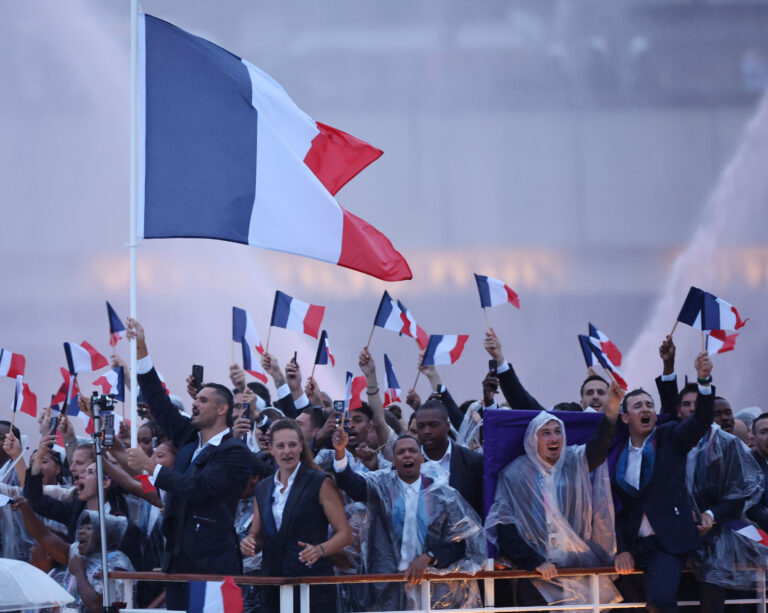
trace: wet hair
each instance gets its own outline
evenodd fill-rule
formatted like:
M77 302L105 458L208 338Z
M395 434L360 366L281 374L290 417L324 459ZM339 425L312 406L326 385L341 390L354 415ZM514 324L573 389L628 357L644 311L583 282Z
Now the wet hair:
M20 431L15 425L12 428L10 422L6 420L0 420L0 425L4 425L8 427L9 429L13 434L16 439L20 441L21 436Z
M596 375L591 375L586 378L583 382L580 388L580 397L582 397L584 392L586 385L592 381L600 381L604 383L606 387L610 387L608 381L600 375L594 374Z
M413 414L417 414L423 410L438 410L447 421L449 418L447 407L445 405L441 400L435 398L428 400L417 409Z
M698 383L687 383L678 394L677 399L677 407L681 406L683 398L686 394L693 393L698 394Z
M751 432L756 435L756 428L757 424L760 420L767 419L768 419L768 412L763 412L765 413L762 413L753 420L751 427Z
M271 398L270 393L267 387L261 383L257 382L249 382L247 385L248 388L263 399L268 406L271 405Z
M651 396L647 391L642 388L636 388L625 395L622 401L621 406L621 413L627 413L627 403L630 398L641 395L646 395Z
M410 439L414 441L419 449L421 449L421 445L418 439L413 435L409 433L404 433L399 435L395 441L393 445L393 454L399 442L405 439Z
M314 462L314 456L307 443L304 438L302 430L295 420L288 418L283 418L274 422L269 430L268 437L270 445L273 443L275 432L282 430L290 430L296 433L302 448L300 455L300 462L309 467L315 469L319 469Z
M363 402L361 406L355 409L352 409L352 411L359 411L367 417L369 421L373 421L373 411L367 403Z
M231 391L226 386L216 383L204 383L201 388L211 388L216 392L220 402L227 405L226 426L231 428L233 424L233 416L234 398Z
M400 422L395 414L389 411L385 411L384 416L385 421L390 428L398 435L402 433L402 426Z

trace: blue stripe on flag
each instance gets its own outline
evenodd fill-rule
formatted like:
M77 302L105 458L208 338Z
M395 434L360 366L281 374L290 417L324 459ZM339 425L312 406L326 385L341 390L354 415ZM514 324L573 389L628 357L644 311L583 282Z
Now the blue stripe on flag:
M475 273L475 277L478 288L481 304L481 308L491 307L492 305L490 294L490 290L487 276L479 275Z
M275 296L271 321L271 325L276 327L287 328L290 313L292 298L286 294L278 290L277 289Z
M189 599L187 613L203 613L205 601L206 582L200 581L189 581Z
M677 318L678 321L687 325L693 326L702 309L704 299L702 290L695 287L691 287Z
M393 310L393 302L391 296L385 291L376 314L374 325L381 327L386 327L386 324Z
M146 136L144 238L191 237L215 238L247 244L256 185L257 113L251 104L251 84L248 70L238 57L215 45L154 17L145 14L146 66Z
M233 327L232 340L235 342L241 342L245 336L247 323L245 310L241 309L237 307L233 307Z

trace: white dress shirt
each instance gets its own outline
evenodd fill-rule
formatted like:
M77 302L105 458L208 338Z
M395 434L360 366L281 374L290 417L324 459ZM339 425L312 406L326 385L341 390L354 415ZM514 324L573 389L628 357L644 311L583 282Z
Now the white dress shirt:
M641 447L636 447L632 444L631 439L628 442L628 453L625 477L625 481L635 489L639 489L640 483L643 450L646 444L651 439L651 435L645 438ZM638 533L638 536L645 537L655 533L646 515L644 513Z
M298 464L289 478L284 490L282 490L283 486L279 478L279 470L275 472L274 477L275 486L273 491L272 502L272 510L276 528L279 531L281 527L284 509L286 504L301 463Z
M418 535L417 518L419 498L421 487L421 478L409 484L398 477L399 484L405 503L404 524L402 534L402 540L400 553L401 559L397 569L403 571L407 569L411 561L421 553L419 550Z
M450 480L450 466L453 442L448 438L448 445L445 453L441 459L437 460L433 460L429 459L422 446L421 450L425 460L421 469L422 473L434 479L439 479Z

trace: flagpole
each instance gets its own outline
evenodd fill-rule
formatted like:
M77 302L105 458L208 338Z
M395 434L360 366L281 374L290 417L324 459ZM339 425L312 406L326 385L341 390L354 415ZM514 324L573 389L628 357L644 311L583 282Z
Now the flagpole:
M365 346L367 348L368 348L372 339L375 329L375 323L372 327L371 334L370 332L369 338Z
M670 333L670 335L671 337L674 333L679 322L677 319Z
M488 317L486 307L484 307L482 308L485 319L486 325L488 330L492 329L491 328Z
M265 353L269 353L268 349L269 349L270 338L271 336L272 325L270 324L268 331L268 335L266 344L265 349Z
M703 329L702 331L702 351L706 351L706 340L707 334Z
M232 341L232 364L235 364L235 341Z
M420 373L421 375L421 369L417 370L417 375L413 385L411 389L415 392L416 385L419 379Z
M317 364L316 362L313 366L310 376L310 378L313 378L315 370Z
M131 19L130 66L130 115L130 220L129 239L130 269L130 317L135 319L137 314L136 259L136 251L138 243L137 229L138 207L138 173L137 146L138 110L138 0L130 0ZM131 447L137 447L138 418L137 405L138 386L137 379L137 341L133 337L130 341L130 387Z

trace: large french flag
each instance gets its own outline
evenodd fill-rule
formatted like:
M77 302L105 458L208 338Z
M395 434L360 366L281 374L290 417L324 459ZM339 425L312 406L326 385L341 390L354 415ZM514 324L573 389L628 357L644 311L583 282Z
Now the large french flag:
M121 320L114 309L108 301L106 302L110 332L109 345L115 347L119 340L123 338L125 334L125 327Z
M686 298L678 316L678 321L703 331L724 330L737 330L744 326L749 319L743 320L738 311L734 306L710 293L692 286Z
M621 366L622 358L622 354L610 338L590 322L589 325L589 336L599 343L601 350L614 366Z
M387 354L384 355L386 382L387 387L385 393L383 406L387 406L394 402L401 401L400 397L401 389L394 372L393 366L391 361Z
M233 306L233 341L240 343L242 347L243 365L244 370L264 383L268 380L267 376L261 366L259 355L264 354L264 348L254 325L248 313L243 309Z
M188 613L242 613L243 609L242 594L241 588L236 584L231 576L227 576L223 581L211 581L207 582L197 581L189 581L189 604Z
M325 311L325 307L311 304L298 300L278 290L275 295L271 320L271 326L295 330L317 338Z
M468 335L430 335L422 363L422 365L428 365L451 364L455 363L459 358L469 337Z
M415 339L421 350L425 350L429 339L429 337L425 331L417 323L414 317L401 301L397 302L401 312L401 318L403 325L399 332Z
M497 306L503 304L509 303L520 309L519 297L512 289L501 280L486 276L476 274L474 274L478 289L482 308Z
M329 361L334 368L335 366L335 358L332 353L329 344L326 330L322 330L318 345L315 361L315 365L327 365Z
M70 373L74 375L84 372L99 370L109 364L106 358L87 342L83 341L80 345L74 343L64 342L64 348Z
M99 377L92 383L94 386L101 387L103 394L113 394L116 401L125 402L124 383L124 371L122 366L118 366L113 369L108 371Z
M138 234L140 238L188 237L220 239L315 258L390 281L413 278L407 262L382 232L338 205L333 195L348 181L383 153L351 135L314 121L296 105L278 83L260 69L220 47L157 18L143 14L139 16L140 125Z
M0 376L4 376L14 378L25 373L25 357L21 354L14 353L4 349L0 349Z

